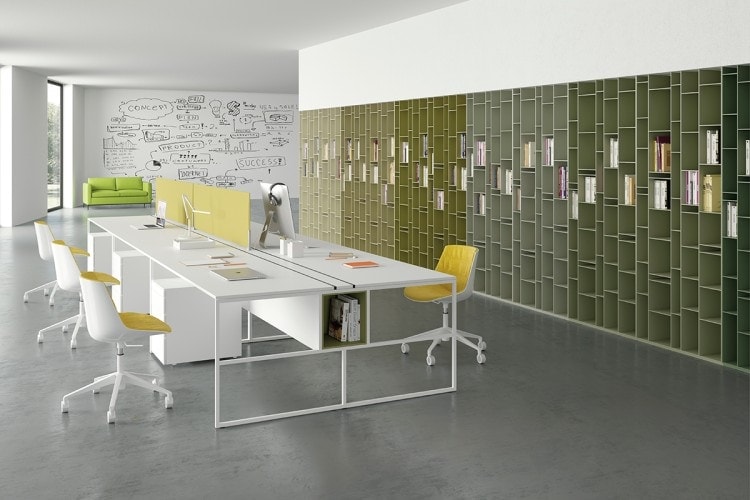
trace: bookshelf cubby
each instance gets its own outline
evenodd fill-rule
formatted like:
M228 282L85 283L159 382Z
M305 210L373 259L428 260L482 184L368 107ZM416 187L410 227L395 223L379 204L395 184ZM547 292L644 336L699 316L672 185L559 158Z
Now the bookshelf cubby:
M302 112L300 169L302 233L433 268L445 243L466 243L480 248L475 288L479 292L701 358L750 370L750 64L525 87ZM357 166L372 159L371 153L357 152L375 137L380 143L377 181L363 182ZM354 165L354 179L348 180L348 165ZM707 180L711 185L711 204L706 198ZM322 153L322 143L328 144L327 160Z

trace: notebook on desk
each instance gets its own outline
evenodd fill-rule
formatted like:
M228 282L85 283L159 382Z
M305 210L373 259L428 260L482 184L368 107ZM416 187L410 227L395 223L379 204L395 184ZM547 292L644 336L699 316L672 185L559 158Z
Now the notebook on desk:
M247 267L230 267L226 268L211 269L211 272L224 279L229 281L248 280L265 278L265 275L257 271Z

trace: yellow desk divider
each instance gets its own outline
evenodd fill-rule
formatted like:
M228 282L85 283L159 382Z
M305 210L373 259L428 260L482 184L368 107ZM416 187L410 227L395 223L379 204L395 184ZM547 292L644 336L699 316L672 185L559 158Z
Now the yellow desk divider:
M183 193L187 196L195 210L211 212L207 214L194 213L193 228L204 235L237 245L248 250L250 245L251 206L249 193L190 182L161 178L157 178L155 182L156 188L156 202L165 201L167 205L166 219L177 224L188 225L182 198Z
M211 212L208 214L195 213L195 229L203 233L215 236L221 240L233 243L249 250L250 242L250 214L251 206L249 193L210 186L194 184L193 203L195 209Z

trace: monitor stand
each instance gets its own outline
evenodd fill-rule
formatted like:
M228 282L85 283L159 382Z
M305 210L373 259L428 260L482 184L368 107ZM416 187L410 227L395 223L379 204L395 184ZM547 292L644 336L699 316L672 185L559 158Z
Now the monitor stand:
M259 244L261 248L266 248L265 242L268 231L272 220L274 216L275 212L274 210L268 210L266 214L266 219L262 229L261 234L259 240Z

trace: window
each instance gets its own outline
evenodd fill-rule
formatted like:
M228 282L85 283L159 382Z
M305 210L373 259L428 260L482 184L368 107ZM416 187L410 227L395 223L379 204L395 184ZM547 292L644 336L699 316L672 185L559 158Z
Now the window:
M62 98L62 85L56 82L48 81L48 101L47 105L48 123L48 153L47 176L47 205L48 211L58 209L62 207Z

